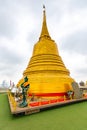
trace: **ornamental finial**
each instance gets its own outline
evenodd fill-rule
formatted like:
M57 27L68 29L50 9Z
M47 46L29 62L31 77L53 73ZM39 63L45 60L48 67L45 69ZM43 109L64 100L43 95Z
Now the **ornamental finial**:
M45 10L45 5L43 3L43 7Z

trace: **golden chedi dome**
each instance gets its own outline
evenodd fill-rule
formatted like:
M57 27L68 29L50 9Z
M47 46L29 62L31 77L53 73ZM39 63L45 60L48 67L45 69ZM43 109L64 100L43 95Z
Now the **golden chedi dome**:
M68 90L72 90L72 88L71 84L74 80L70 77L70 73L68 69L65 66L60 56L59 55L58 49L56 44L54 40L52 40L50 36L47 28L46 19L46 13L45 8L44 6L43 13L43 18L42 29L40 37L38 42L34 45L33 52L32 56L26 69L23 74L23 76L27 76L29 79L30 87L29 91L30 95L35 94L33 95L42 96L50 96L48 97L57 96L64 96Z

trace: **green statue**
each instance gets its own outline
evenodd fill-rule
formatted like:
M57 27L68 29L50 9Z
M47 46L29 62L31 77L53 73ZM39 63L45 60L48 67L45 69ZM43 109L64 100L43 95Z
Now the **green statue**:
M24 107L28 106L28 104L26 99L27 93L28 88L29 90L30 83L29 85L27 75L24 79L24 81L21 85L23 98L22 101L23 102L19 104L19 107Z

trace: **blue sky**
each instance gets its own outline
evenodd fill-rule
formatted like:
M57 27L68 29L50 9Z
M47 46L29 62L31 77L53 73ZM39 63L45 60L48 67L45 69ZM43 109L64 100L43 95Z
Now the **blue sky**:
M54 0L56 1L50 0L13 0L15 1L9 0L0 0L0 83L4 80L10 81L11 80L16 83L18 82L18 81L22 76L23 71L25 70L32 55L33 48L34 44L38 41L41 30L43 14L43 4L45 4L46 8L46 13L48 29L51 37L56 43L58 47L59 53L63 60L67 69L69 69L71 77L75 79L78 82L82 81L80 80L86 81L87 79L87 0Z

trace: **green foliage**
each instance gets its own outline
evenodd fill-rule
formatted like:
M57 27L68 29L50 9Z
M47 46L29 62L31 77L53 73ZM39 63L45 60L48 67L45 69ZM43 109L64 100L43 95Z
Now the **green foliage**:
M7 95L5 94L0 94L0 130L87 130L87 102L84 102L67 106L62 107L49 110L34 114L26 116L18 116L18 117L11 115L9 106L8 101Z

